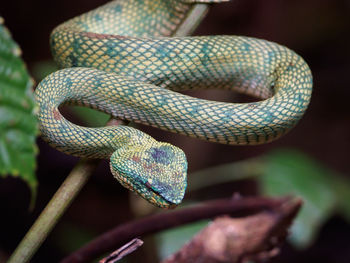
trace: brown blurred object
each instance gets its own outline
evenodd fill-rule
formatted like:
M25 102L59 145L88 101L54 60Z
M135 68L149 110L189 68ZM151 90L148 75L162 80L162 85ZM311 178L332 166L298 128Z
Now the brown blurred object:
M279 253L279 247L286 237L288 228L291 224L301 206L301 200L295 199L287 199L281 206L274 210L261 212L256 214L240 218L231 218L227 216L217 218L207 227L201 231L186 244L176 253L161 263L186 263L191 262L214 263L223 263L227 262L238 263L245 263L251 260L254 262L265 262Z

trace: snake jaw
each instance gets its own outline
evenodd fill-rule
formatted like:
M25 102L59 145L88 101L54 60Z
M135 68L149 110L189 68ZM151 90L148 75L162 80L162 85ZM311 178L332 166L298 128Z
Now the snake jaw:
M181 149L167 143L160 143L155 141L150 145L148 144L123 147L114 152L110 159L110 165L112 173L117 180L126 188L135 192L151 203L162 208L172 208L178 205L183 199L187 184L186 180L187 168L187 163L185 155Z

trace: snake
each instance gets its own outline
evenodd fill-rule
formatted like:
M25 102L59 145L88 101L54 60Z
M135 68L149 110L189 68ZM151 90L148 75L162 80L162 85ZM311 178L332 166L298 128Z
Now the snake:
M116 0L62 23L51 32L50 43L53 56L61 69L45 77L38 85L35 91L35 99L38 105L37 115L42 138L58 150L71 155L88 158L109 158L112 175L124 186L158 207L171 209L181 203L187 186L187 161L184 152L179 148L166 142L160 142L138 129L124 125L97 127L86 127L75 124L65 118L60 111L61 105L77 105L92 108L109 114L114 118L148 125L172 132L213 142L232 145L256 145L270 142L284 135L300 120L308 106L312 91L312 74L306 62L295 52L281 45L253 37L224 35L210 36L175 36L191 14L194 22L201 18L192 12L197 6L209 4L224 0ZM196 98L180 92L197 89L225 89L255 97L255 101L244 103L230 103Z

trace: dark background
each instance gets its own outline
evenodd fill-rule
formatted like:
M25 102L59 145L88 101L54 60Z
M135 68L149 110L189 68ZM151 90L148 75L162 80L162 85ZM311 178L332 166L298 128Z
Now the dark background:
M276 142L261 146L237 147L213 144L148 128L144 128L157 138L174 143L186 152L189 163L189 172L218 164L236 161L260 155L272 149L286 147L298 149L338 172L346 175L350 174L349 158L350 138L349 104L350 94L349 84L350 68L350 1L346 0L234 0L231 2L214 5L206 18L194 34L199 35L228 34L254 36L283 44L299 53L308 63L313 73L314 81L314 91L310 106L305 116L291 132ZM37 202L33 212L28 211L30 193L25 184L19 180L11 178L0 179L0 261L13 250L75 164L78 159L59 153L38 139L40 150L37 173L39 184ZM55 262L66 254L57 244L57 240L65 243L60 231L68 226L78 225L90 230L90 235L97 235L133 217L128 204L129 200L127 191L114 181L108 170L108 163L103 161L87 185L72 205L34 258L32 262ZM68 19L105 3L105 0L78 0L42 1L2 0L0 6L0 14L4 17L6 25L23 51L23 57L31 71L38 62L51 59L48 41L50 32L55 26ZM350 227L339 217L333 217L323 228L318 238L312 247L303 251L297 251L287 244L281 255L272 262L350 262ZM235 191L240 190L246 195L254 192L254 186L248 182L232 186ZM230 93L208 93L197 94L202 97L214 96L218 100L229 100ZM148 261L144 255L142 262L155 262L153 260ZM216 196L224 196L225 191L221 192Z

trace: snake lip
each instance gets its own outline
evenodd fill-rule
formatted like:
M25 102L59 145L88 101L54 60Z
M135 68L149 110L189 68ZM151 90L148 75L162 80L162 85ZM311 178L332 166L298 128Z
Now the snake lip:
M110 162L111 171L114 177L126 188L136 193L151 203L158 207L166 209L170 209L174 208L178 205L170 201L163 195L153 186L152 186L150 182L146 181L140 176L135 174L131 177L129 176L125 176L124 172L117 166L112 164L112 162Z

